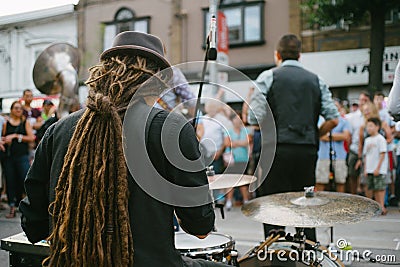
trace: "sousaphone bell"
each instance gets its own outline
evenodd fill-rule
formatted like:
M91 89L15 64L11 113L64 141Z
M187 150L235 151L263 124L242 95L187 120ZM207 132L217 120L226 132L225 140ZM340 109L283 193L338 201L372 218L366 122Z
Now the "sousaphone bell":
M38 90L44 94L49 95L53 95L60 94L60 102L57 114L59 119L68 115L72 107L78 103L78 82L79 54L78 49L67 43L54 43L46 48L39 56L36 61L33 70L33 81Z

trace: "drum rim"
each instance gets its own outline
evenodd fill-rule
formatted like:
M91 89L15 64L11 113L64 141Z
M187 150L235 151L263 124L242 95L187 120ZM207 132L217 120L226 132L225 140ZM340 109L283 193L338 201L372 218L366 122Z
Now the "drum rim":
M233 247L231 248L234 249L235 242L231 236L219 233L213 232L212 232L208 235L215 235L224 237L228 239L229 241L220 245L213 246L204 248L192 248L188 249L182 248L177 248L175 242L175 248L181 253L185 255L189 255L194 256L201 254L201 252L209 252L208 255L211 251L211 254L218 254L222 252L227 248ZM175 233L175 237L179 235L183 236L185 235L189 235L190 237L190 234L183 232L177 232L179 233Z

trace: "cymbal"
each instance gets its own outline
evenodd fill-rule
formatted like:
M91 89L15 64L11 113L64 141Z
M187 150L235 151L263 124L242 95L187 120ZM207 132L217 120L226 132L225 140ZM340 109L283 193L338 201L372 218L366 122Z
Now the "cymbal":
M240 186L246 185L256 181L257 178L255 176L239 174L218 174L220 175L209 176L209 188L212 189L227 189Z
M347 224L359 222L381 214L381 209L378 203L365 197L345 193L327 192L315 192L314 197L305 197L303 192L294 192L275 194L254 199L242 206L242 213L246 216L256 221L269 224L298 227L323 227L332 226L338 224Z

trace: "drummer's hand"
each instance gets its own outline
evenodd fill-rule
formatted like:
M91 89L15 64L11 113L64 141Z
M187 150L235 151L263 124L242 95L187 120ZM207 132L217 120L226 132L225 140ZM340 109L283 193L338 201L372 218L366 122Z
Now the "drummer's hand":
M203 239L207 237L209 235L208 234L204 235L193 235L200 239ZM182 225L180 220L177 218L178 222L181 227L182 230L187 233L190 234Z

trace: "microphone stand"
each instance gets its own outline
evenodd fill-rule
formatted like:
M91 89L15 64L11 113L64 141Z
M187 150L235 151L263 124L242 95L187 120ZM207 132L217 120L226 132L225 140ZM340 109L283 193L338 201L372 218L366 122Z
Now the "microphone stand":
M217 56L216 41L217 29L216 25L217 7L217 0L210 0L209 5L210 14L211 18L210 25L210 31L207 37L206 43L206 47L202 72L199 86L199 90L197 98L194 116L193 122L193 126L196 133L198 122L198 113L200 105L200 101L203 87L208 60L216 60ZM213 46L211 49L211 45Z
M211 44L210 38L213 38L212 34L216 34L216 29L214 28L214 33L211 29L206 41L206 46L203 65L200 82L199 84L199 88L194 115L194 118L192 124L194 128L195 132L196 132L198 124L198 114L200 105L200 101L202 93L208 61L209 60L216 60L217 55L217 51L216 48L214 48L210 49L210 42ZM222 203L218 203L214 199L213 203L214 202L215 207L220 209L222 219L226 218L225 217L224 210L224 204ZM213 171L213 166L209 166L211 167L207 167L207 171L206 172L207 176L214 176L215 174L214 169ZM212 19L216 20L215 14L212 14ZM215 225L213 231L216 231ZM210 22L210 27L213 27L213 24L212 26ZM211 8L211 4L210 5L210 10ZM214 2L210 1L210 3ZM213 11L215 8L214 6ZM215 23L214 26L215 28Z
M200 105L200 101L202 93L204 82L207 67L208 59L208 54L210 47L209 35L207 38L205 54L202 71L199 87L198 95L197 97L195 110L193 122L192 123L195 131L196 133L198 122L198 113Z

